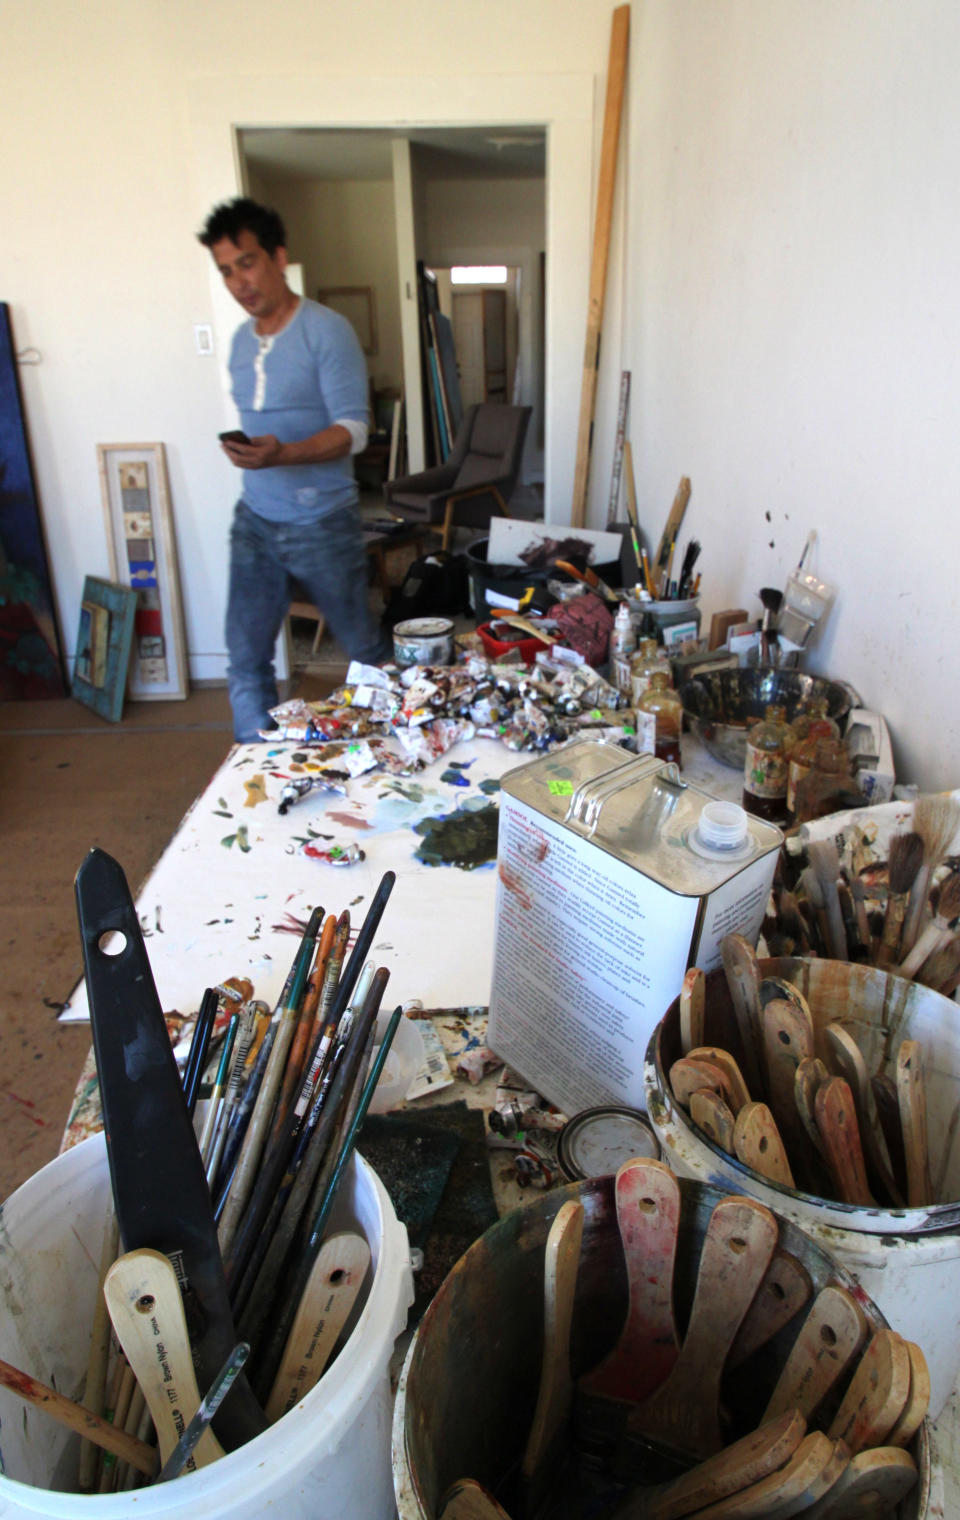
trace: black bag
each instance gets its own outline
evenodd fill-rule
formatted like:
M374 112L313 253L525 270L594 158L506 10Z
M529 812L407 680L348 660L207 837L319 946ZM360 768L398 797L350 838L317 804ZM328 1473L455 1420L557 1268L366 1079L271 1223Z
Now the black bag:
M469 587L468 564L465 556L438 550L412 561L400 585L392 588L383 618L384 625L389 628L406 619L434 616L456 616L469 611Z

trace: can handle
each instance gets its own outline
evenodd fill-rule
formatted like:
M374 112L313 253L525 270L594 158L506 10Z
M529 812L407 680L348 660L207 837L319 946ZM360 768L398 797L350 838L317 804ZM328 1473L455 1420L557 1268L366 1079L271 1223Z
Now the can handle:
M666 779L679 783L680 779L679 767L673 762L663 762L654 756L644 755L620 767L612 774L583 783L574 794L564 821L574 827L580 826L590 838L596 832L604 805L613 796L635 782L659 773Z

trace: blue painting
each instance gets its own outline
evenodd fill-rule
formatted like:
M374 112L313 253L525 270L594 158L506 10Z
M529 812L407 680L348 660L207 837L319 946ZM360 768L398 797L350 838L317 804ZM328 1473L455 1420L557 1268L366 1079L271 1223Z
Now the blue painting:
M64 697L66 693L61 651L54 613L51 583L25 429L8 305L0 302L0 701Z

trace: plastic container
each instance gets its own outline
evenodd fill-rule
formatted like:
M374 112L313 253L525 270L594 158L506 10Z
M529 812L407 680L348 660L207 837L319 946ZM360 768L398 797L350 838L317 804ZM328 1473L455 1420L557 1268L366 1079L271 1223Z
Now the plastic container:
M872 967L823 960L761 959L761 975L784 977L799 987L809 1004L816 1031L835 1019L843 1023L858 1042L871 1075L882 1069L895 1076L897 1050L902 1039L916 1039L924 1050L929 1137L936 1196L947 1201L929 1207L899 1210L859 1207L817 1197L771 1183L713 1144L674 1100L665 1074L680 1053L678 1000L673 1003L650 1039L645 1066L646 1107L667 1162L679 1175L710 1181L746 1193L793 1220L836 1257L880 1307L895 1330L921 1346L928 1361L932 1383L930 1413L935 1418L954 1386L960 1366L960 1151L956 1115L960 1102L960 1034L956 1005L926 987ZM717 970L706 978L705 1043L728 1048L739 1061L742 1050L724 975Z
M412 1082L425 1060L425 1048L422 1035L415 1020L404 1017L400 1020L381 1075L369 1106L369 1113L384 1113L402 1105ZM378 1048L390 1017L387 1012L378 1014L375 1049Z
M172 1520L251 1520L278 1515L285 1520L382 1520L393 1513L390 1445L391 1394L388 1367L395 1339L403 1328L413 1295L406 1234L378 1177L357 1155L345 1177L330 1228L360 1228L371 1245L373 1276L368 1296L349 1339L314 1389L290 1412L253 1441L211 1465L166 1484L109 1495L86 1496L64 1491L76 1473L79 1437L42 1412L0 1388L0 1424L4 1475L0 1477L0 1517L54 1516L69 1520L114 1520L162 1516ZM4 1203L0 1256L0 1279L6 1311L0 1320L0 1356L77 1400L82 1395L104 1221L111 1190L102 1134L63 1154L29 1180Z
M507 654L516 651L527 665L531 665L539 652L550 648L542 640L522 635L509 624L492 621L478 625L477 632L488 658L496 660ZM509 637L502 636L505 629Z
M541 1359L544 1245L551 1224L562 1203L578 1197L584 1204L584 1227L571 1332L570 1363L574 1379L591 1368L614 1343L627 1311L626 1279L613 1198L613 1177L608 1176L555 1189L505 1216L466 1252L434 1296L408 1352L398 1391L392 1428L397 1510L402 1520L433 1520L446 1487L468 1474L494 1492L510 1514L519 1514L509 1485L520 1461L535 1406ZM681 1179L681 1228L673 1292L680 1321L688 1311L706 1223L723 1190ZM799 1259L810 1274L815 1292L832 1282L853 1289L852 1280L822 1247L781 1216L778 1245ZM918 1467L918 1482L896 1510L897 1520L919 1520L928 1514L931 1488L929 1435L924 1424L910 1446ZM796 1333L790 1326L770 1343L770 1358L761 1353L749 1366L760 1398L772 1387ZM866 1295L857 1295L869 1322L880 1329L884 1316Z

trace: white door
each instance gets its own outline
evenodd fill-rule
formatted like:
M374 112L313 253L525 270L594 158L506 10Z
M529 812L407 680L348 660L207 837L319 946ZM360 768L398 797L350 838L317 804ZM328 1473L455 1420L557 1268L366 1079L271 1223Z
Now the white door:
M484 324L483 293L479 291L454 292L452 300L452 323L463 408L486 400L484 345Z

